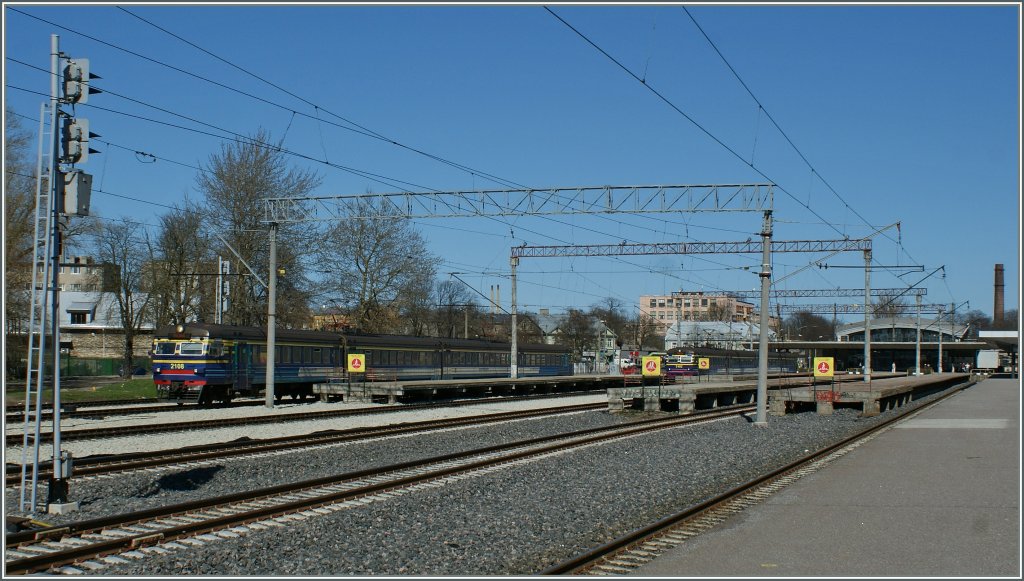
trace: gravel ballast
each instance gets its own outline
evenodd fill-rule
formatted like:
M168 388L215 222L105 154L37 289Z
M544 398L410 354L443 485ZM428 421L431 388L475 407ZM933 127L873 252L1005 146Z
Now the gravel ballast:
M769 418L768 426L758 427L741 418L660 432L584 448L427 489L229 539L215 541L96 570L99 575L164 576L195 575L429 575L529 575L756 476L769 467L783 464L890 416L861 418L858 410L839 409L831 416L803 413ZM82 511L61 517L46 517L47 522L79 520L400 462L550 434L633 421L652 414L591 412L390 439L369 444L352 444L290 454L223 462L215 466L175 472L140 473L82 482L72 488L73 499L82 501Z

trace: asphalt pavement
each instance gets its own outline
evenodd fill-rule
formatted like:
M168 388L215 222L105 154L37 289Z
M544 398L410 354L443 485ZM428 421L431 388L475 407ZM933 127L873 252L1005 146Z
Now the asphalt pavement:
M896 425L817 472L810 474L761 503L736 515L714 529L688 541L631 573L639 576L676 577L769 576L884 577L1021 577L1020 380L989 378L942 403Z

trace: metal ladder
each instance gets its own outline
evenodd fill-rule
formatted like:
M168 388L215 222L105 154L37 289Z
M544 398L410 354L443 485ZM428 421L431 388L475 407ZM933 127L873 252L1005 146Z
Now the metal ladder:
M50 303L50 282L52 278L50 254L53 235L54 200L51 194L50 180L46 179L47 187L43 187L44 178L43 171L50 172L52 153L46 145L51 143L53 127L47 131L48 104L44 102L40 109L39 146L36 176L36 203L33 248L31 299L27 348L27 362L20 500L20 511L36 512L38 508L38 483L40 434L45 367L46 333ZM33 455L29 459L30 447Z

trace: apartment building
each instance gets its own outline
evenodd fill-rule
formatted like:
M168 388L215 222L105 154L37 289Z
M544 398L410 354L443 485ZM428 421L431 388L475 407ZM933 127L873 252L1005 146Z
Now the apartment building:
M753 318L755 308L753 304L726 295L700 292L684 292L680 291L665 295L644 295L640 297L639 309L641 313L649 316L657 322L660 332L664 333L677 321L733 321L738 322Z

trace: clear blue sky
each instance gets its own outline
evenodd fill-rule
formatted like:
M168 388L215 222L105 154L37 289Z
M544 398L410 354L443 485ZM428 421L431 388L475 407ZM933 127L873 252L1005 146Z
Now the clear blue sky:
M903 287L924 277L880 266L923 265L926 273L944 264L946 277L928 279L926 303L964 303L991 314L994 263L1005 264L1007 309L1020 302L1020 14L1018 6L691 6L690 12L800 153L782 137L680 6L551 6L557 13L744 159L738 159L540 6L387 6L131 5L131 12L316 105L319 109L246 74L111 5L4 5L6 107L35 120L43 97L19 89L48 93L50 34L59 34L62 52L87 59L106 94L94 95L77 112L105 142L83 168L94 175L93 212L107 219L125 216L155 225L165 209L125 198L172 204L197 195L194 170L218 150L225 139L146 121L128 114L222 135L224 130L248 135L263 127L297 153L389 177L391 186L296 157L294 164L318 170L325 178L316 195L506 187L405 150L301 115L318 116L345 125L333 113L412 147L528 187L767 182L749 163L780 186L774 197L777 241L863 236L875 228L901 221L901 234L875 238L872 288ZM703 214L662 217L596 217L519 218L507 224L479 218L418 221L432 252L445 259L439 275L454 271L483 294L500 284L503 306L509 308L508 248L523 244L746 240L760 231L761 214ZM525 259L520 267L519 304L528 309L586 307L609 295L634 306L639 295L684 290L756 289L756 256ZM787 289L863 287L863 270L813 268L781 283ZM780 254L774 260L776 280L806 264L816 255ZM270 105L138 57L147 56L282 106ZM829 259L832 265L862 265L859 254Z

